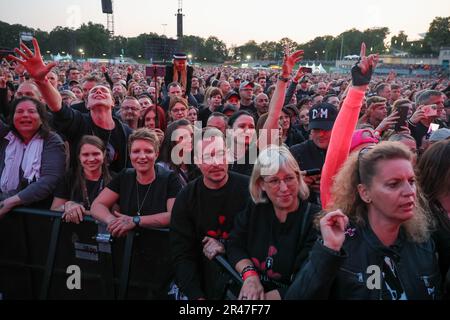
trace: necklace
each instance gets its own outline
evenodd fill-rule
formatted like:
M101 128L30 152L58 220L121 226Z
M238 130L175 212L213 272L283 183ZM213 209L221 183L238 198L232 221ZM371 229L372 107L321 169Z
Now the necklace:
M136 185L137 203L137 215L140 216L141 216L141 211L146 199L149 192L150 188L152 185L152 183L149 184L143 200L141 204L140 205L139 194L139 186L136 178Z
M83 186L83 195L86 208L90 210L91 204L87 187L87 179L85 179ZM97 191L97 196L103 188L103 178L101 177L99 181L98 180L99 184Z

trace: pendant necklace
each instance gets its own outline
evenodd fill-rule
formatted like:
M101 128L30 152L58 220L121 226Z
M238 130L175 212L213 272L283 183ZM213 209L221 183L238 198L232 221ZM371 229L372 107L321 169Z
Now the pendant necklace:
M139 194L139 186L136 177L136 185L137 203L137 215L140 216L141 216L141 211L147 197L150 189L152 185L152 183L149 184L143 200L141 204L140 205Z

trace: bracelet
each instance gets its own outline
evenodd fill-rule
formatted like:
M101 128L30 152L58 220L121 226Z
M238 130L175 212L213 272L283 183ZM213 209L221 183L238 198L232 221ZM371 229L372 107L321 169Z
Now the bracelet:
M252 276L259 276L257 272L252 270L248 270L250 271L247 271L243 274L242 279L244 281L248 278Z
M253 265L249 265L245 267L244 268L240 274L242 279L243 277L244 279L244 274L249 271L253 271L256 272L256 268Z
M290 79L288 77L284 77L281 75L279 75L278 78L280 80L287 83Z

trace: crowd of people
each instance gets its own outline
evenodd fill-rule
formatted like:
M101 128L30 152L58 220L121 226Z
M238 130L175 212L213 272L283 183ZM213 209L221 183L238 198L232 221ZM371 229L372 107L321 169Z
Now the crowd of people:
M188 65L186 54L176 53L162 75L147 77L145 65L114 65L43 62L37 40L33 39L34 51L22 44L0 69L0 219L20 205L59 211L66 222L80 224L87 214L104 224L112 237L122 237L139 228L169 228L169 237L173 279L156 297L183 299L223 299L229 281L214 260L221 255L241 275L242 285L237 298L241 300L312 299L380 299L385 300L440 299L449 298L450 232L450 83L448 79L401 78L391 74L386 78L373 75L378 63L378 55L367 56L362 43L360 58L349 74L312 75L304 67L294 68L302 59L303 51L286 52L281 71L221 67L195 68ZM372 274L378 267L379 279L372 284Z

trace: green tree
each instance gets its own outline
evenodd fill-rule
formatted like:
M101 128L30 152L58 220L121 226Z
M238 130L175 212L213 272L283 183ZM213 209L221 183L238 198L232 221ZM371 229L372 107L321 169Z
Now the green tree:
M183 46L182 50L187 54L191 54L194 59L196 58L198 59L201 53L205 46L205 39L197 36L189 35L183 37Z
M80 48L84 50L86 56L95 57L101 57L103 53L105 53L108 51L110 35L108 31L104 26L100 24L95 24L90 22L87 24L82 24L80 28L76 30L77 40L77 44Z
M406 44L408 43L408 36L403 32L405 31L400 31L398 35L392 37L391 40L391 48L402 50L405 48L406 48Z
M205 45L200 55L200 56L204 61L213 62L223 62L227 57L227 49L225 43L214 36L210 36L205 42ZM203 59L206 58L206 60Z
M234 51L235 56L240 56L242 60L246 59L247 56L251 56L252 61L253 60L257 60L262 58L262 51L260 47L254 40L250 40L245 44L241 46L235 48L235 53Z
M73 55L76 53L76 36L75 31L69 28L65 27L57 26L50 32L49 37L48 46L47 50L51 51L53 53L60 53L64 52L69 53Z
M450 17L436 17L431 23L428 31L425 37L426 43L432 48L433 52L438 53L441 47L450 46Z
M265 41L260 44L262 59L267 60L278 60L281 56L281 52L277 52L277 48L278 48L277 42L271 41Z

